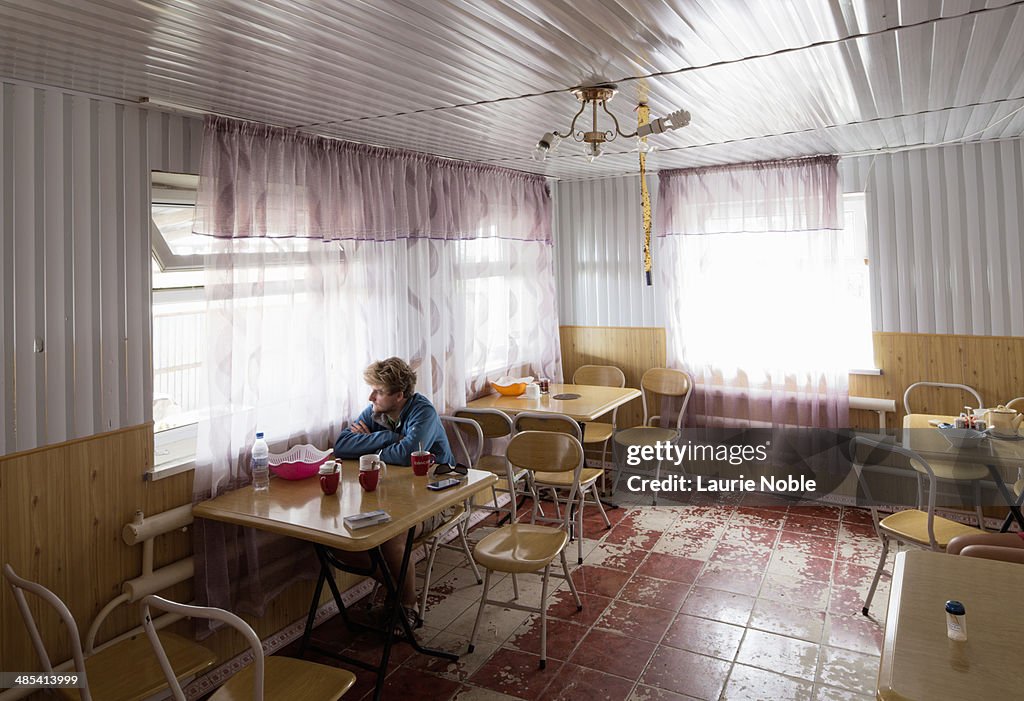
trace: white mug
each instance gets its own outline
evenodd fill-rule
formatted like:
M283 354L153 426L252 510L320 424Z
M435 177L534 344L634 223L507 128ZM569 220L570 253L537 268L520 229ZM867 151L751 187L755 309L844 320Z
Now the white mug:
M364 455L359 458L359 467L360 471L369 471L377 469L382 469L385 467L385 463L379 459L378 454L367 454L369 455Z

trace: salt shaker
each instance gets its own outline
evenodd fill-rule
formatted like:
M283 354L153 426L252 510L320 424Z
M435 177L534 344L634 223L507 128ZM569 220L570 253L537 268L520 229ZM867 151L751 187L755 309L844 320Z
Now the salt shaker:
M967 642L967 637L966 614L964 605L960 601L952 600L948 600L945 605L947 628L947 636L952 640L960 642Z

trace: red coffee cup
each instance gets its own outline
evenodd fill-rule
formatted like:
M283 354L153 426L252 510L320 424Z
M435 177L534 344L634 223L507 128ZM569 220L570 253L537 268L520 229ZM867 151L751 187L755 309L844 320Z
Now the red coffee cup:
M435 463L435 459L433 455L426 451L416 451L411 454L411 465L415 476L426 476L431 466Z
M380 469L377 468L365 470L361 469L358 476L359 482L363 489L368 492L373 492L377 487L380 475Z
M331 495L335 494L338 488L340 480L340 470L329 474L321 474L319 477L320 486L325 495Z

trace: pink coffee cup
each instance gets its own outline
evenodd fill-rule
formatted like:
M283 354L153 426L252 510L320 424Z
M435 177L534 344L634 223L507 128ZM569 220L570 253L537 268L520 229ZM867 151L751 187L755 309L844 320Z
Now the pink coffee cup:
M373 469L361 469L358 476L359 482L363 489L368 492L372 492L375 491L379 482L380 474L380 468L375 468Z
M411 465L415 476L426 476L431 466L435 463L435 459L433 455L426 451L416 451L411 454Z

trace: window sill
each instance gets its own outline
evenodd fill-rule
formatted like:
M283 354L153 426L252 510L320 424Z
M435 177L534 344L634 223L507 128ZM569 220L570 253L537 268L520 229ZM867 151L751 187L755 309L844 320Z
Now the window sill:
M143 478L146 481L158 481L179 474L190 471L195 469L195 464L194 457L189 457L172 459L162 462L144 473Z

